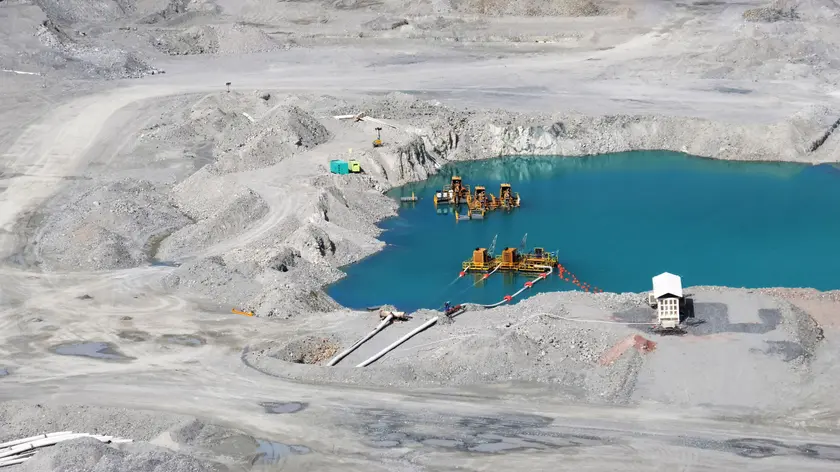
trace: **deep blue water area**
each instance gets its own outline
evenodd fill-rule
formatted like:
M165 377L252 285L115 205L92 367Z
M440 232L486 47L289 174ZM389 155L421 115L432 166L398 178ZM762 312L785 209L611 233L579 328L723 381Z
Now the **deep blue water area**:
M496 254L507 246L518 247L527 232L526 247L559 251L560 262L585 282L609 292L639 292L651 289L651 277L665 271L681 275L684 285L720 285L736 287L812 287L823 290L840 288L840 170L829 164L813 166L784 163L754 163L710 160L673 152L647 151L571 158L551 157L513 157L448 165L430 179L389 191L394 198L415 194L421 199L415 204L403 204L398 216L381 222L386 249L345 269L347 277L327 288L330 295L341 304L354 309L390 303L407 312L422 308L440 308L445 301L492 303L519 289L531 276L494 275L477 285L473 276L458 279L462 261L469 260L475 247L488 247L497 234ZM467 186L483 185L497 197L500 183L507 181L522 198L522 206L510 212L489 212L484 220L456 221L448 206L438 211L433 204L433 193L448 184L452 175L460 175ZM543 291L580 290L555 274L546 282L541 282L520 297Z

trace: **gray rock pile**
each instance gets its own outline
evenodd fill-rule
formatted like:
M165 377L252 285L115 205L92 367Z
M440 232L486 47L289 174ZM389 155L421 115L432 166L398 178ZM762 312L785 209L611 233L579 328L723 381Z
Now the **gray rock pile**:
M785 9L772 7L759 7L744 11L743 18L748 21L759 22L773 22L787 20L795 20L799 18L794 8Z
M118 448L103 443L93 438L80 438L74 440L66 441L45 449L39 450L33 458L23 463L20 470L24 472L56 472L79 471L104 472L147 472L151 470L164 470L168 472L226 472L228 468L220 464L202 460L166 449L145 444L134 444L122 445Z
M210 169L218 173L240 172L274 165L296 153L311 149L326 142L331 136L325 127L309 114L295 106L282 106L273 110L267 116L262 116L259 122L247 127L244 135L234 135L224 136L219 140L218 159Z
M129 443L105 444L94 438L82 438L39 449L31 459L8 470L27 472L142 472L155 471L178 472L226 472L232 470L247 470L270 453L274 454L267 459L277 458L276 454L305 454L309 449L299 446L289 446L254 437L239 430L227 428L190 417L170 413L65 404L48 405L22 401L0 402L0 441L13 440L56 431L75 431L131 439ZM260 446L269 443L281 451L268 451Z
M512 2L505 0L460 0L452 2L459 12L488 15L543 16L560 16L577 17L594 16L610 11L598 2L591 0L527 0Z
M137 54L116 47L104 47L91 39L73 34L69 28L61 26L51 20L47 19L38 28L36 35L43 45L47 47L49 52L41 55L41 60L52 68L70 69L76 73L85 77L95 77L107 79L130 78L137 78L162 72L147 63Z
M190 223L190 219L171 204L164 194L165 189L146 181L130 179L125 179L104 184L100 183L92 185L86 182L77 185L80 191L74 198L54 202L55 207L41 223L39 244L30 248L43 268L50 270L96 270L134 267L157 257L157 242L164 236Z
M194 55L209 54L228 55L250 53L268 52L289 48L289 44L281 45L257 27L238 23L231 25L209 25L193 26L181 31L173 31L167 30L159 32L153 41L154 46L164 53L172 55Z

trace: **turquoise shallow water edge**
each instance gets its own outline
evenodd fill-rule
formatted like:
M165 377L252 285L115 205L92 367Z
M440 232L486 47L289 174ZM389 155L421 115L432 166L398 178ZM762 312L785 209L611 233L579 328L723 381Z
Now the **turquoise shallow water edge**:
M497 254L506 246L518 247L527 232L526 246L559 251L560 261L584 281L610 292L638 292L650 289L651 277L666 270L682 276L684 285L718 285L734 287L811 287L823 290L840 288L840 251L835 250L840 238L840 171L835 166L721 161L662 151L642 151L583 157L511 157L447 165L431 179L394 189L388 193L395 198L416 194L420 199L416 204L403 204L398 216L381 222L386 249L344 269L348 276L327 288L327 293L342 305L356 309L389 303L408 311L424 308L440 308L445 301L491 303L516 290L533 277L496 274L474 286L474 277L457 278L463 261L469 259L474 247L487 247L497 234ZM522 198L522 206L510 212L489 212L485 220L456 221L452 213L438 213L432 202L434 192L448 183L452 175L460 175L468 186L483 185L496 196L501 182L509 182ZM537 284L520 298L541 292L578 289L555 275L546 283Z

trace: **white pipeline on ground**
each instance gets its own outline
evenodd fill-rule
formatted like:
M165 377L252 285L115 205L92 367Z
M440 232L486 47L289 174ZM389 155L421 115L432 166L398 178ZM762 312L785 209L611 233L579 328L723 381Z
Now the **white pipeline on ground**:
M31 72L15 70L7 69L2 69L2 72L12 73L20 75L36 75L40 76L41 74L37 72Z
M49 433L7 442L2 444L0 448L0 467L4 467L21 463L31 458L35 453L35 449L54 445L60 442L86 437L92 437L104 443L119 443L132 442L132 439L123 439L110 436L94 435L86 433L75 433L69 432L61 432Z
M538 266L536 267L547 269L547 272L539 275L538 277L531 281L525 283L525 285L519 290L513 294L505 297L500 301L496 303L482 306L485 308L494 308L502 305L511 301L519 295L526 290L531 288L533 284L550 276L553 271L553 268L549 266Z
M62 432L58 432L42 434L16 440L9 441L4 443L0 443L0 450L4 449L21 444L30 442L46 438L62 436L72 434L72 431L64 431Z
M364 367L369 365L400 345L418 333L426 329L438 321L438 317L434 317L426 322L422 325L416 328L387 347L370 358L357 365L356 367Z
M394 314L389 314L375 329L352 345L352 346L334 357L327 363L328 366L332 366L338 363L342 359L351 353L386 327L391 323L394 318Z
M345 120L352 119L355 121L367 121L372 122L390 127L394 129L398 129L397 126L378 119L367 116L364 112L358 114L342 115L338 115L333 117L334 119L341 120Z

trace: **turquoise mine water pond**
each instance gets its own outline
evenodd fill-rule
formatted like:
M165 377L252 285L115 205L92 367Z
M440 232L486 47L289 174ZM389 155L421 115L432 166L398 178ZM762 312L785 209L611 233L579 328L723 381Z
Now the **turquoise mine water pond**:
M474 276L457 279L462 262L470 258L475 247L488 247L497 234L496 255L506 246L518 247L527 232L526 248L540 247L559 252L560 262L583 281L609 292L639 292L651 289L651 277L667 270L682 276L684 285L720 285L738 287L812 287L823 290L840 288L840 170L831 165L808 166L784 163L750 163L709 160L671 152L633 152L578 158L540 157L514 157L450 165L428 180L389 191L394 198L416 194L420 202L402 205L399 216L382 222L385 250L346 268L347 277L327 288L330 295L341 304L354 309L391 303L401 310L439 309L445 301L492 303L519 289L531 276L509 276L498 273L474 286ZM456 221L452 213L438 213L433 204L433 193L448 183L452 175L460 175L467 186L485 185L488 192L498 195L499 183L509 182L522 199L522 206L509 212L488 212L485 220ZM580 290L559 278L556 271L549 280L522 294L520 298L542 291Z

